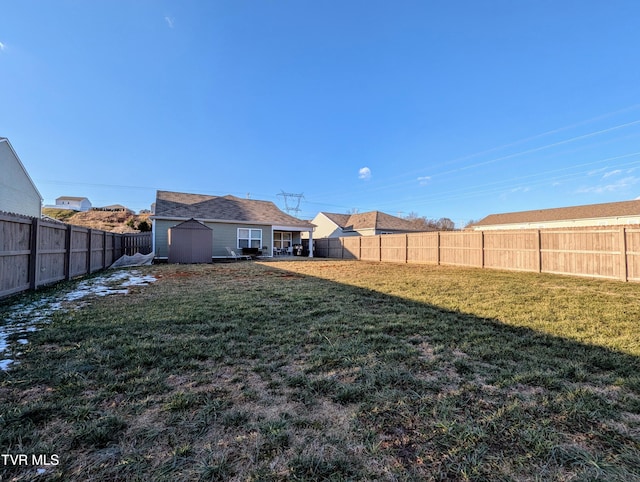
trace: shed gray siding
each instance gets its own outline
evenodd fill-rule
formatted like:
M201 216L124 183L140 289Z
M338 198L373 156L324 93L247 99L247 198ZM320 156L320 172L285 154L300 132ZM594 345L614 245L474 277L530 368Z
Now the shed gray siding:
M174 226L168 230L168 261L171 263L210 263L212 260L212 230L208 227L197 221L192 219Z

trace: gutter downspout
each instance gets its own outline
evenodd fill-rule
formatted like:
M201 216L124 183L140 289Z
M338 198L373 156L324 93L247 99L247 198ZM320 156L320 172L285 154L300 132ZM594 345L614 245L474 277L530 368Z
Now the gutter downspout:
M156 249L155 251L156 245L156 220L154 219L152 219L152 253L154 253L154 257L155 257Z

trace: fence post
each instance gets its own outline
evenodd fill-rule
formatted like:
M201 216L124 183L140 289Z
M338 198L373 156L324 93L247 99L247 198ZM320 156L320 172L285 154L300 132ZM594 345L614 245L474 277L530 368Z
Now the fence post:
M29 286L31 290L35 290L38 285L37 280L38 250L38 242L40 219L38 218L33 218L32 220L30 238L30 253L29 276Z
M106 252L107 246L106 248L107 236L107 232L103 230L103 237L102 235L103 240L102 253L102 269L106 268Z
M405 237L405 263L408 263L409 257L408 253L409 249L408 244L408 234L405 234L404 239Z
M480 242L481 246L480 247L480 267L484 269L485 262L484 245L485 247L484 232L485 231L481 231Z
M536 255L537 257L536 262L537 266L537 272L540 273L542 272L542 261L541 234L541 230L537 228L536 241L536 247L537 251Z
M626 231L626 227L621 227L620 232L621 240L620 238L621 250L621 279L626 282L628 281L628 263L627 252Z
M381 262L382 260L382 235L378 235L378 261Z
M71 277L72 243L72 234L73 226L68 224L66 229L65 246L65 279L70 281Z
M91 273L91 269L92 245L92 234L93 230L90 228L88 229L87 250L87 269L86 274L90 274Z
M441 252L441 246L440 231L437 231L436 244L436 261L437 265L440 265L441 261L441 255L440 250Z

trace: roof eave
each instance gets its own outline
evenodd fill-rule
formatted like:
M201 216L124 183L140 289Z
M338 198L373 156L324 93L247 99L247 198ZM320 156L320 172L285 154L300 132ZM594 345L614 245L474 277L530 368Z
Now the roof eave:
M283 225L277 222L242 220L219 219L213 218L196 217L192 216L187 217L179 216L151 215L150 219L154 220L177 221L185 221L191 219L195 219L201 222L217 223L238 224L254 225L271 226L275 229L313 229L316 225Z

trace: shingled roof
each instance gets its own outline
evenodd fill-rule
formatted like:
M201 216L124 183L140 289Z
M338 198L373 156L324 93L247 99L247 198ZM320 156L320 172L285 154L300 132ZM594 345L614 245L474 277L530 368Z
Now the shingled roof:
M217 196L166 191L157 191L154 218L185 219L192 218L209 221L220 221L224 222L264 224L312 229L314 225L309 222L298 219L280 210L273 202L239 198L231 195Z
M323 214L341 228L346 231L366 229L371 229L391 231L416 231L415 227L410 221L378 211L373 211L369 212L349 215L323 212Z
M612 218L640 215L640 200L586 205L568 207L526 211L497 214L492 214L473 224L471 227L482 226L546 222L553 221L563 221L589 219Z

